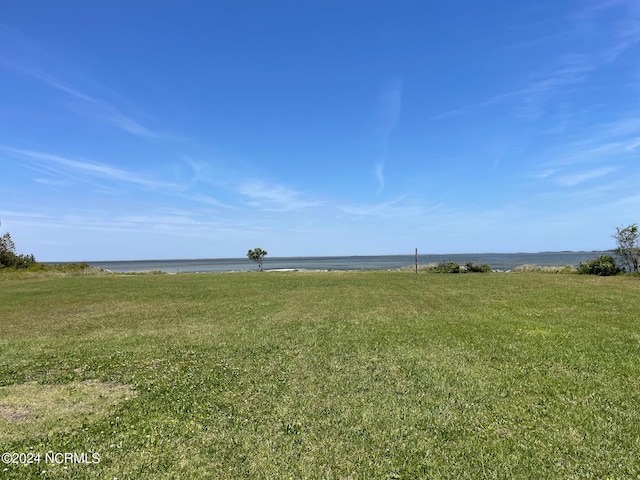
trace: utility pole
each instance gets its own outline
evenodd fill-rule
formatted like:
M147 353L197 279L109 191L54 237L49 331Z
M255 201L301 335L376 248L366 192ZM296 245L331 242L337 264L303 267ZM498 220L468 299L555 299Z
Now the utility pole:
M415 273L418 274L418 250L416 246L415 253Z

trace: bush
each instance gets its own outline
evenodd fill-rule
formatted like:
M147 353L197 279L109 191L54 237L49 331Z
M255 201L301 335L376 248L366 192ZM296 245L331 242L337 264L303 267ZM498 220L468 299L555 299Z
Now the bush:
M426 265L423 269L429 272L438 273L454 273L477 272L490 272L492 271L490 266L486 264L478 265L474 265L473 262L467 262L465 266L462 266L455 262L448 261L448 262L442 261L438 263Z
M0 255L0 268L6 268L25 269L37 263L33 255L16 254L11 252L3 252Z
M465 267L467 272L475 272L482 273L491 272L491 267L487 264L478 265L474 265L473 262L469 261L470 262L467 262Z
M36 261L33 255L15 254L15 244L12 239L10 234L7 232L0 237L0 268L9 268L24 269L28 268L32 265L36 264Z
M460 273L461 269L460 264L453 262L441 262L434 266L429 270L436 273Z
M587 274L605 276L615 275L621 272L620 268L616 263L613 257L609 255L600 255L598 258L581 262L578 268L578 273L583 274Z

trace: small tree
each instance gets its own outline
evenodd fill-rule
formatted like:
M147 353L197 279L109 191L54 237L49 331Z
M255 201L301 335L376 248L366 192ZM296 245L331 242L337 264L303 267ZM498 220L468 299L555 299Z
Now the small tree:
M260 248L254 248L256 249L248 250L247 254L248 258L254 261L258 264L259 270L259 271L263 271L263 264L264 258L267 254L267 251L263 250Z
M13 266L15 258L15 245L9 233L8 232L0 237L0 268L5 267Z
M637 224L632 224L624 228L618 227L616 229L616 234L612 236L616 241L618 246L615 250L616 255L620 258L622 264L628 272L638 272L640 265L640 245L639 247L640 232Z
M12 239L10 233L6 232L0 239L0 253L10 253L15 254L15 244Z
M36 263L35 258L31 255L17 255L15 244L12 239L10 233L6 232L0 238L0 268L10 267L19 268L26 268Z

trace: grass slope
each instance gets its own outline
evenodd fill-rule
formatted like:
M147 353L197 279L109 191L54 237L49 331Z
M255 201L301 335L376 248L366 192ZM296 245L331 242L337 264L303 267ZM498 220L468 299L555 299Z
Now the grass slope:
M30 278L0 274L0 448L10 452L98 452L99 464L0 465L0 473L10 478L351 478L355 479L478 478L637 478L640 474L640 282L635 278L522 273L449 275L396 272L275 273L77 276ZM92 401L76 394L75 415L69 413L69 402L50 401L61 405L57 423L50 420L56 412L38 415L34 398L90 384Z

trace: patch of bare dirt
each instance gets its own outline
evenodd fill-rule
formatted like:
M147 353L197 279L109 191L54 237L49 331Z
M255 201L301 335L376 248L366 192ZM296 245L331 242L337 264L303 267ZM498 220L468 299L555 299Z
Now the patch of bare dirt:
M29 420L32 416L32 412L28 408L14 405L0 404L0 419L9 422L16 422Z

